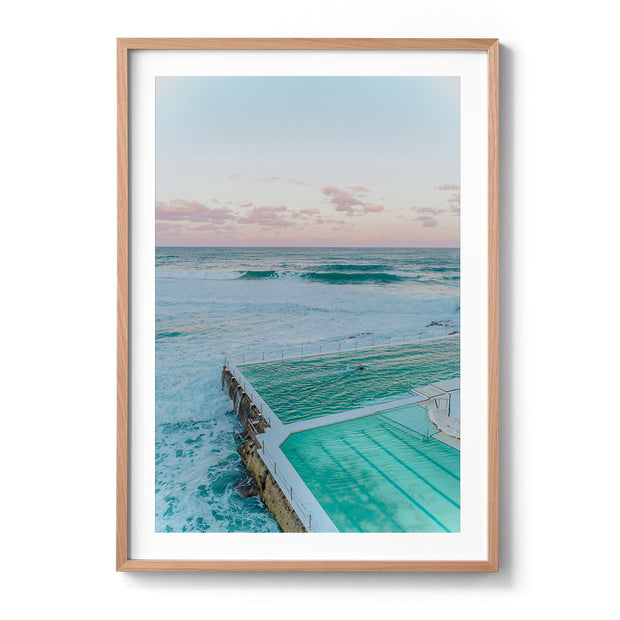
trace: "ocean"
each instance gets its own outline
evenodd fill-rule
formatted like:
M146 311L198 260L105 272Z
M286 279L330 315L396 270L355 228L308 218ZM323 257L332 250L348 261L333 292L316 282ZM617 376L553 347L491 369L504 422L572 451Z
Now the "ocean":
M454 248L188 248L157 247L156 252L156 414L156 532L279 532L278 526L258 497L243 499L235 489L235 484L248 475L237 453L236 420L231 401L221 391L220 377L225 360L270 359L298 353L303 346L306 353L331 350L343 342L347 347L431 336L437 329L458 330L460 325L460 253Z

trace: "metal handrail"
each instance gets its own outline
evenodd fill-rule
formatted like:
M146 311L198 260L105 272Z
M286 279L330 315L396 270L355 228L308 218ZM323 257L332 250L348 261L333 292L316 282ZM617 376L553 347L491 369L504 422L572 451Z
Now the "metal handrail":
M324 355L333 355L333 354L367 350L375 348L390 346L399 346L442 339L452 335L460 334L460 328L456 327L442 330L433 330L430 334L426 332L420 332L415 336L407 338L406 336L396 337L388 337L386 341L374 337L363 342L364 346L357 346L360 342L359 337L349 338L328 344L321 344L312 348L306 344L297 348L280 349L280 355L276 352L262 352L258 354L243 353L236 357L234 363L242 365L297 359L306 359ZM226 355L226 365L233 360Z
M308 532L316 533L321 531L317 525L312 523L312 513L300 501L294 491L294 487L277 468L277 461L265 446L264 442L258 442L261 451L263 460L282 492L293 508ZM268 459L271 463L271 467L269 466Z
M269 426L273 426L275 414L255 389L247 380L234 364L228 362L224 365L237 381L238 383L250 398L254 405L258 407L260 414L267 422Z

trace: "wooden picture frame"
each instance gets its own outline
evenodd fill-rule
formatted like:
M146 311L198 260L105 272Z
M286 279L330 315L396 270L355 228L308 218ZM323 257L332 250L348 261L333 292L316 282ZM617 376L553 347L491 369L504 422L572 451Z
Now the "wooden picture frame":
M286 39L280 38L244 39L124 38L117 41L118 197L117 382L117 487L116 570L121 571L274 571L327 572L493 572L499 569L498 535L498 421L499 387L498 358L499 354L498 327L498 63L499 43L497 39ZM143 558L129 557L129 500L130 478L129 464L130 444L129 429L130 363L129 330L130 280L130 241L129 84L129 54L137 50L330 50L482 52L486 54L487 77L488 191L487 213L488 273L488 346L487 411L488 415L487 466L487 558L478 560L414 561L393 560L235 560L231 559L201 560Z

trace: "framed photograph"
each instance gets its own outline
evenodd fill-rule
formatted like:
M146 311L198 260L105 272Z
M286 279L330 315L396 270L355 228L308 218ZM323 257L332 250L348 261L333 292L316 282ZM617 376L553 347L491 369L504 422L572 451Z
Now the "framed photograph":
M498 571L498 48L497 39L118 39L118 340L117 571L230 571L487 572Z

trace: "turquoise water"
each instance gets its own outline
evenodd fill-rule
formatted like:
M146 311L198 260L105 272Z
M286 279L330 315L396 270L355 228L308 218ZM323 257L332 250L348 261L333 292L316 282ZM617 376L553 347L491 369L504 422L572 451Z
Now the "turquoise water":
M382 398L375 398L367 400L364 400L361 404L362 407L368 406L387 403L399 399L410 398L412 395L410 391L406 391L401 393Z
M383 412L384 416L399 424L419 433L422 437L429 437L439 432L437 427L430 421L427 410L419 405L411 405L402 407Z
M267 360L301 350L333 350L339 341L348 348L369 346L374 338L377 343L418 336L431 337L439 321L441 330L458 331L460 323L460 254L458 249L406 248L167 248L156 248L155 397L155 528L157 532L276 532L280 529L258 497L242 499L234 485L249 475L236 451L238 445L234 433L237 423L230 398L222 392L220 379L224 360L260 359L264 351ZM404 392L412 386L406 380L402 389L384 387L359 398L364 401ZM346 379L354 370L353 364L351 370L341 369Z
M375 414L370 416L291 434L281 446L284 453L337 527L342 532L460 532L460 455L459 451L406 426L386 414ZM415 407L408 412L417 425L420 421L420 407ZM402 408L399 414L405 418L408 408Z
M458 336L452 336L441 340L310 358L279 361L239 366L241 371L283 423L289 423L344 411L389 398L401 397L406 390L423 386L438 380L460 377L460 340Z

